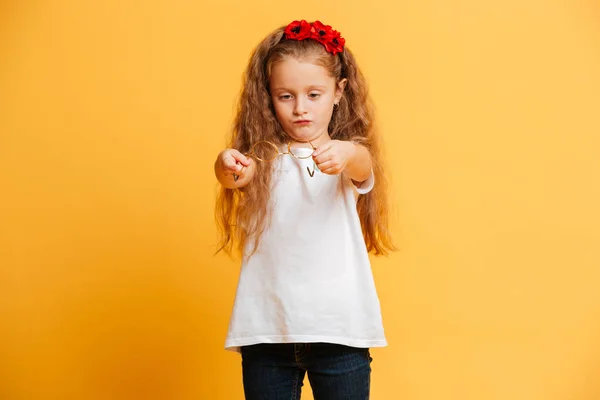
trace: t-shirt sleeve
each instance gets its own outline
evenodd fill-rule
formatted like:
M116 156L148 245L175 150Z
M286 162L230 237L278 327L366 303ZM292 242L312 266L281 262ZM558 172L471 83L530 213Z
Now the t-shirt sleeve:
M358 194L365 194L369 192L373 189L375 182L373 170L371 170L371 172L368 178L364 181L358 184L353 181L352 181L355 187Z

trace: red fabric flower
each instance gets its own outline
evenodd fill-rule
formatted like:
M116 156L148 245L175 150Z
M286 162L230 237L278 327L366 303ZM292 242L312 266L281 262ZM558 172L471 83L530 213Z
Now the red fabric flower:
M285 35L287 39L298 40L302 40L310 37L311 31L312 26L305 20L299 21L294 21L287 26L285 30Z
M345 39L341 37L340 33L337 31L333 30L332 33L332 38L325 43L323 43L325 46L327 51L333 54L334 55L340 52L342 52L345 44Z
M333 38L333 31L331 26L322 24L321 22L317 20L312 24L312 28L310 33L310 37L324 44L324 43Z
M308 38L313 39L324 45L326 51L334 55L343 51L345 43L345 39L341 37L340 33L329 26L322 23L318 20L312 23L309 23L304 20L299 21L294 21L287 26L285 30L285 36L287 39L298 40L303 40Z

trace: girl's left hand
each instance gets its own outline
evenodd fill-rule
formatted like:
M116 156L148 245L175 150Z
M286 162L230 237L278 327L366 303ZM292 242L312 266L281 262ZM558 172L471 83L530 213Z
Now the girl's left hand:
M323 173L332 175L339 174L345 169L349 162L354 156L356 152L356 146L354 143L347 141L331 140L319 146L313 153L313 158L319 170Z

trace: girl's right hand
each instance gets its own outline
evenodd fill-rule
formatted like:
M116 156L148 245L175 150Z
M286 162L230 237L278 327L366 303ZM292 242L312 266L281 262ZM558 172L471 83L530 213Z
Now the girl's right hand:
M227 188L235 188L243 186L252 178L254 170L253 160L235 149L226 149L220 152L215 163L215 173L218 180Z
M247 157L237 150L235 149L225 149L219 154L219 158L222 164L224 170L234 173L241 172L244 166L249 166L251 159Z

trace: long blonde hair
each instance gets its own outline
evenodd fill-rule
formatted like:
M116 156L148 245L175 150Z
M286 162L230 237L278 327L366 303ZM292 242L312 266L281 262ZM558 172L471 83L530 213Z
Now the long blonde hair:
M376 184L370 192L358 197L357 208L365 241L368 251L376 255L386 254L395 249L388 230L389 218L388 212L387 181L383 173L381 144L373 123L373 109L367 90L366 81L348 47L336 56L326 52L324 46L312 39L299 40L288 40L284 38L284 27L280 27L265 38L257 47L251 57L245 73L241 96L233 130L228 142L228 147L236 149L243 153L249 151L252 144L264 139L281 145L288 139L275 115L268 85L271 69L274 64L287 58L308 59L325 68L337 81L346 78L347 82L343 95L329 125L329 134L333 140L350 140L362 144L370 151L374 176ZM223 250L230 255L235 247L242 254L248 240L252 240L252 253L258 247L261 235L268 224L270 215L269 202L272 163L256 163L256 173L251 183L240 189L227 189L222 186L216 203L215 216L221 232L221 239L217 252Z

